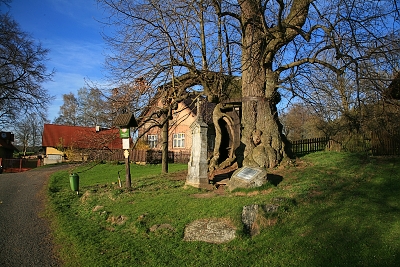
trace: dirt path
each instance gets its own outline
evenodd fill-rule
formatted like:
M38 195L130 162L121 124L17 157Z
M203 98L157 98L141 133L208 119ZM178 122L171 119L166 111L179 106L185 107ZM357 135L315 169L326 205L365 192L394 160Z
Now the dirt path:
M43 201L44 187L48 180L50 174L66 167L64 166L56 166L52 167L40 168L20 173L6 173L0 174L0 266L60 266L59 262L55 256L48 223L40 214L44 209Z

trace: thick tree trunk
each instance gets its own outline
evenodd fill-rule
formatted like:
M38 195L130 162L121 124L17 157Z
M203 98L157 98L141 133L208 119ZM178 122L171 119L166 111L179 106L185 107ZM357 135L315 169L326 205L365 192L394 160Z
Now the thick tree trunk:
M279 102L278 83L278 75L272 71L272 63L273 55L267 55L271 62L266 62L267 42L262 31L263 27L262 16L258 13L260 9L258 5L258 1L241 1L243 33L242 64L242 122L243 126L242 137L242 142L245 146L243 166L256 166L270 168L274 167L281 162L283 158L287 156L285 149L285 143L286 139L282 133L282 127L278 119L276 104Z
M285 137L282 133L282 127L278 117L276 105L279 101L279 94L276 87L276 78L273 72L265 71L267 83L257 83L257 79L252 79L252 84L243 84L243 103L242 120L243 126L242 141L245 145L245 150L244 154L245 158L243 164L245 166L256 166L269 168L273 168L283 160L287 155L285 149L287 145L287 141ZM261 96L259 87L263 88ZM243 76L251 76L251 72Z
M162 173L168 173L168 136L169 124L169 120L166 120L166 122L163 127L162 136Z

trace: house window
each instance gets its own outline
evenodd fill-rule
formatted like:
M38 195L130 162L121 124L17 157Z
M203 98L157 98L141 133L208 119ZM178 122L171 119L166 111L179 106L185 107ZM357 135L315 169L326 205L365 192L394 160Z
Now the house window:
M183 133L179 133L177 134L173 134L173 147L176 148L184 148L185 146L185 134Z
M156 148L157 144L157 139L158 139L157 137L159 136L155 135L148 135L148 142L149 148Z

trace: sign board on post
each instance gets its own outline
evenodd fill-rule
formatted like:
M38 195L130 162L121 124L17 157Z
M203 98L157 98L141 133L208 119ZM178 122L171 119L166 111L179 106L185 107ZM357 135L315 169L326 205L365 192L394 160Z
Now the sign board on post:
M122 147L125 151L126 150L130 149L130 139L128 138L123 138L122 141Z
M131 188L131 179L129 161L129 149L130 131L130 127L136 127L138 126L136 121L132 113L123 113L125 114L120 114L115 118L114 123L115 126L120 128L120 137L122 138L124 153L125 158L126 180L126 184L127 188Z

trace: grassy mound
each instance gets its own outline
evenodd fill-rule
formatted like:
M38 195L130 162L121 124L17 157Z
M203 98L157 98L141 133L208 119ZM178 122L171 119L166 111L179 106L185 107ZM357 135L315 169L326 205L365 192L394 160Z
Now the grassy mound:
M321 153L309 155L296 161L296 167L274 169L270 174L271 182L258 189L237 190L230 192L219 189L211 192L184 186L187 165L170 165L171 174L161 175L161 165L144 166L132 165L132 189L118 188L118 171L125 169L123 165L101 164L94 166L82 166L76 169L80 177L80 196L75 195L69 188L68 171L53 174L48 189L49 213L53 219L53 229L65 266L288 266L398 266L400 260L400 158L369 158L362 155L346 153ZM223 244L213 244L183 240L184 227L196 219L223 218L238 228L236 240ZM269 205L280 201L280 208L267 216L259 235L250 238L245 232L241 220L242 207L250 204ZM121 179L125 176L122 170Z

